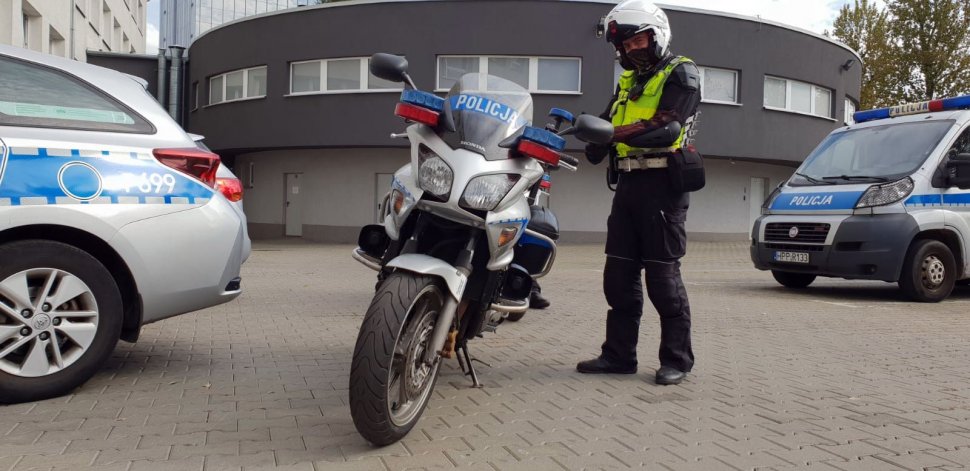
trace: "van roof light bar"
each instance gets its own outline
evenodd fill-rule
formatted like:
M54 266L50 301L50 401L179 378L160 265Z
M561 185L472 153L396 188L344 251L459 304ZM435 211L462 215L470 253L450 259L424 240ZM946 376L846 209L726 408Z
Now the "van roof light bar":
M853 114L854 122L859 123L901 116L934 112L964 109L970 109L970 95L933 100L915 103L904 104L891 107L860 111Z

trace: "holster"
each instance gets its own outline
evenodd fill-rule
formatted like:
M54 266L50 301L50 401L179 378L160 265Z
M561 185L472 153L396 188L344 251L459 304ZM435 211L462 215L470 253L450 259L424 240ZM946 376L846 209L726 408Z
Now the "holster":
M615 149L610 151L608 163L607 174L607 183L609 188L614 192L619 179L619 172L617 166L617 157Z

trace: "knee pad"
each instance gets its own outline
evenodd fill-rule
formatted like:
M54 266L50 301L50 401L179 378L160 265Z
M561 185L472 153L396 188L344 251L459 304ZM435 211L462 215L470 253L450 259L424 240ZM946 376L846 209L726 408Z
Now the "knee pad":
M637 261L608 257L604 271L603 286L607 301L612 308L621 310L642 307L642 287L640 274L641 266Z

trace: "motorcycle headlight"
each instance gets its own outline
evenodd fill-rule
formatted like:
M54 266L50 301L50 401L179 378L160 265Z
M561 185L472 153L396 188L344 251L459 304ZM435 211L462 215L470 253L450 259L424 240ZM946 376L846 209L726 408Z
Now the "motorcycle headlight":
M862 208L880 206L896 203L909 195L914 188L914 182L909 176L902 179L891 183L870 186L856 204L855 208Z
M422 145L419 151L419 185L422 189L443 200L448 200L452 187L454 175L452 170L443 159L428 148Z
M498 204L508 193L521 177L517 174L495 174L476 177L469 182L462 195L460 202L460 206L470 209L489 211L495 208Z

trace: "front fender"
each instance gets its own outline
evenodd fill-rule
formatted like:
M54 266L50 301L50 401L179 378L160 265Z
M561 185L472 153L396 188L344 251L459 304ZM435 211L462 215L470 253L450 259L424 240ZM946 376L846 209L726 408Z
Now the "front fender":
M452 265L437 258L422 254L403 254L393 259L385 266L426 275L436 276L444 280L449 290L456 300L460 300L467 282L467 277L460 271Z

